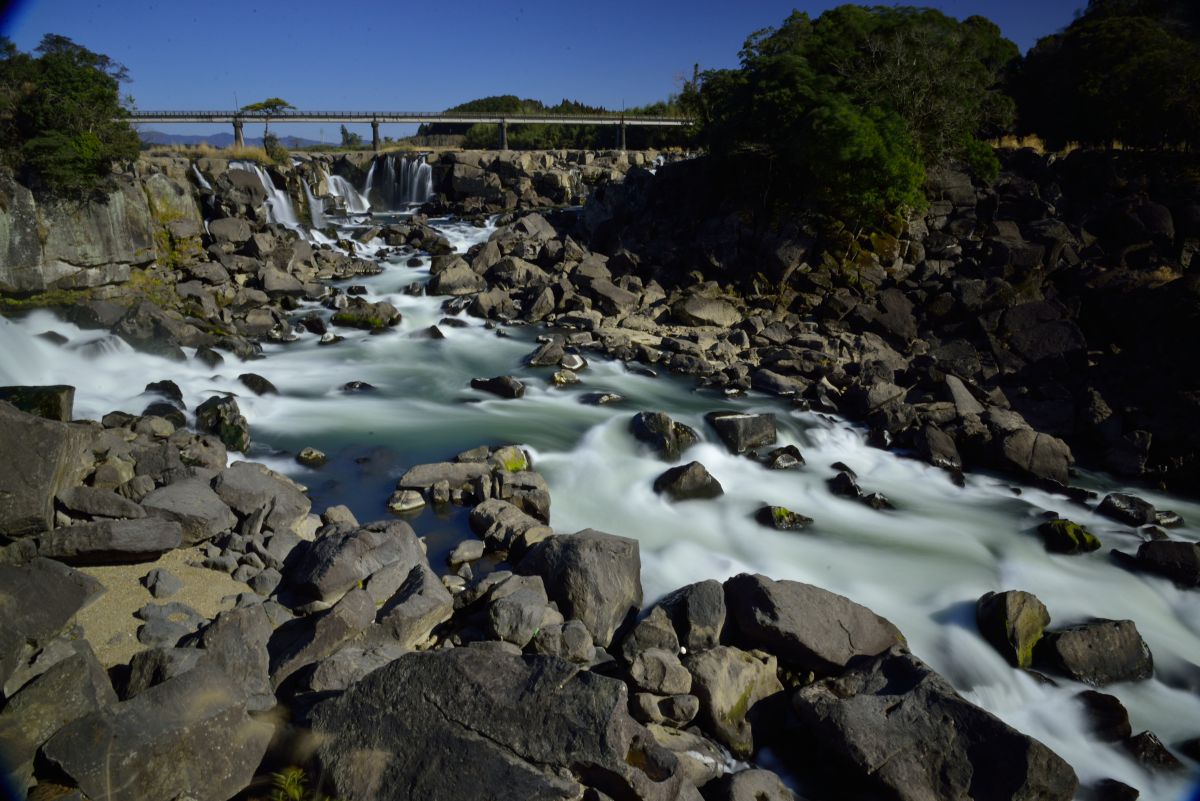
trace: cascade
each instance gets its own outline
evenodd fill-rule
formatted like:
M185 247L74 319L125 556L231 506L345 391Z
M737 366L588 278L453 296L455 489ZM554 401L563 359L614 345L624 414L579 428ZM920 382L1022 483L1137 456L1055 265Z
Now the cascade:
M326 178L329 194L343 199L345 208L348 213L355 214L367 213L371 207L366 197L362 194L344 177L334 174L327 174Z
M211 191L212 187L199 170L196 164L192 162L191 169L197 180L199 186L203 189Z
M394 153L378 156L373 162L369 170L363 194L369 198L374 191L381 200L384 208L395 210L426 202L432 196L432 169L423 155L412 157Z
M305 230L300 224L290 197L285 190L277 189L274 184L268 172L261 166L253 162L237 161L230 161L230 169L239 169L251 172L257 176L267 195L268 217L269 222L282 224L289 228L299 231L303 234Z
M324 199L314 195L308 182L302 179L302 184L310 211L312 229L317 230L323 229L326 224L326 218L324 212Z

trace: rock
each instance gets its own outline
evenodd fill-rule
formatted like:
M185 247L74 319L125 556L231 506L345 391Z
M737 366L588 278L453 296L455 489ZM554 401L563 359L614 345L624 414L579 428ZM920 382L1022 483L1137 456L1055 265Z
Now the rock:
M768 770L751 768L722 776L703 787L705 801L799 801L778 775Z
M903 641L902 635L889 621L844 597L813 586L791 581L775 581L760 575L741 574L727 580L724 585L728 616L735 629L732 642L748 649L760 649L777 656L784 665L824 675L841 671L856 657L874 656Z
M511 643L523 649L543 627L562 623L562 615L551 609L542 583L538 577L530 577L513 592L504 594L489 604L486 610L486 624L485 629L490 637ZM519 577L514 577L493 589L493 598L508 585L517 582Z
M272 708L275 704L269 669L270 663L268 647L274 628L268 614L260 603L221 612L200 634L198 640L206 655L209 663L222 669L245 696L247 710L260 711Z
M1119 742L1132 736L1132 730L1128 713L1121 701L1114 696L1092 690L1085 690L1075 696L1083 705L1092 732L1101 742Z
M347 644L331 656L319 662L315 667L307 683L307 689L314 692L344 691L371 672L393 661L409 651L402 645L391 641L370 645Z
M282 574L276 569L272 567L266 567L257 573L246 582L256 594L262 596L270 596L278 587L282 581Z
M145 517L146 513L142 506L127 499L110 490L84 486L76 486L60 492L56 499L69 511L94 517L137 519Z
M164 553L182 546L182 529L178 522L147 518L136 520L106 520L60 528L43 534L38 541L38 554L75 566L88 565L124 564L155 560Z
M158 647L144 649L133 656L130 663L130 672L124 693L126 700L135 696L149 688L196 668L207 656L206 652L198 648L186 647Z
M776 419L774 414L756 414L721 412L712 412L705 415L706 421L712 426L731 453L741 454L753 449L774 444L777 438Z
M449 565L454 566L475 561L479 559L485 554L486 544L483 540L468 539L460 542L455 547L447 559Z
M306 519L311 509L311 502L294 482L262 465L248 462L234 462L231 466L220 472L212 482L213 489L224 503L240 516L247 517L264 508L269 508L262 525L273 532L296 531L298 525Z
M231 397L214 396L205 401L196 408L197 428L206 433L214 434L231 450L246 453L250 444L250 433L247 421L242 415L235 399Z
M1153 660L1151 652L1132 621L1098 620L1060 630L1047 632L1035 651L1036 662L1058 671L1077 681L1097 686L1123 681L1137 681L1151 678L1153 674Z
M9 458L0 460L0 535L9 538L21 537L47 530L54 526L54 496L81 482L76 474L89 438L82 427L47 420L20 411L8 403L0 402L0 454L23 454L20 460Z
M1185 770L1183 763L1173 755L1153 732L1144 731L1124 741L1123 746L1144 768L1156 772L1173 772Z
M662 695L685 695L691 693L692 677L674 652L658 648L648 648L637 653L630 665L629 674L634 686L642 691Z
M155 599L167 598L183 589L183 584L180 580L167 570L162 568L154 568L142 580L143 584Z
M714 580L707 580L679 588L660 599L655 606L664 610L672 623L681 645L689 652L704 650L715 646L719 641L726 622L725 592L721 583Z
M277 389L274 384L262 376L254 373L244 373L238 376L239 381L256 395L260 396L270 394L275 395L279 394Z
M355 589L347 593L330 609L305 618L300 618L284 624L271 635L269 644L271 685L277 690L293 674L300 669L330 656L345 642L360 633L374 622L376 611L375 604L365 590Z
M317 468L325 464L327 460L327 455L323 452L311 447L305 447L297 454L296 461L301 465L312 468Z
M1156 523L1156 511L1153 505L1135 496L1121 493L1111 493L1107 494L1096 509L1096 513L1133 527Z
M248 222L243 218L224 218L208 221L208 231L216 242L230 242L236 244L242 244L249 240L252 234L252 230Z
M1082 526L1066 519L1057 518L1044 522L1038 526L1038 532L1043 537L1046 549L1051 552L1067 554L1076 554L1094 551L1100 548L1101 544L1098 538Z
M484 277L473 270L466 263L459 260L449 267L433 276L428 285L429 294L460 296L468 295L487 290L487 282Z
M1140 545L1136 557L1136 565L1144 570L1161 575L1185 587L1200 587L1200 544L1193 542L1162 540L1151 540Z
M392 305L383 301L371 303L360 298L351 298L346 307L335 312L330 321L332 325L361 329L377 333L399 324L402 318L401 313Z
M630 429L635 438L649 445L662 458L668 461L676 461L683 451L699 441L699 437L693 428L673 421L667 414L660 412L639 412L632 417L630 424Z
M651 723L646 726L655 741L674 755L678 762L680 771L688 783L696 787L704 787L721 775L730 759L726 750L702 734L698 728L693 726L686 731Z
M187 797L200 801L225 801L247 786L255 774L273 734L272 725L249 718L239 689L218 669L201 667L144 691L129 700L74 721L56 734L43 748L44 758L76 782L87 798L110 801L141 801L152 798L173 799ZM114 782L113 765L121 766L119 782Z
M761 525L778 530L799 530L805 528L813 523L812 519L792 511L784 507L767 505L760 508L755 514L756 521Z
M1078 781L1070 766L1041 743L1014 730L995 717L961 698L946 681L911 655L895 649L850 669L840 677L824 679L796 691L791 705L819 759L828 754L827 772L848 794L847 779L856 779L867 793L905 799L977 798L1052 801L1073 800Z
M796 446L790 445L774 449L762 457L762 462L768 469L777 470L797 469L806 463L804 457Z
M142 499L142 505L151 517L178 522L181 526L184 545L192 545L206 541L237 525L237 517L203 478L195 478L176 482L155 490Z
M696 499L709 499L717 497L724 493L722 486L706 469L701 463L694 461L685 465L669 469L656 478L653 486L656 493L668 495L672 501L680 501Z
M470 383L472 388L493 394L506 399L517 399L523 397L525 389L524 384L511 376L499 376L491 378L473 378Z
M392 521L372 524L364 528L350 531L335 529L319 537L308 547L303 557L288 573L289 583L300 593L327 603L331 603L381 569L394 564L405 574L415 566L427 562L420 543L410 524L402 521Z
M693 295L671 307L672 314L682 325L697 326L715 326L729 328L742 321L742 315L727 301L705 298L697 295Z
M1004 436L1000 441L999 455L1002 465L1021 475L1040 480L1049 480L1065 486L1069 483L1069 469L1073 461L1070 449L1062 440L1027 428L1022 428Z
M426 563L421 563L409 570L396 590L380 609L378 617L383 631L393 640L408 648L412 648L428 639L433 628L450 619L455 608L452 596ZM386 569L391 572L397 570L399 563ZM373 584L368 583L368 591L374 590Z
M1044 605L1032 594L1016 590L997 593L985 593L978 601L976 607L976 620L981 634L1011 665L1021 668L1032 667L1034 647L1042 637L1050 621L1050 616Z
M699 699L693 695L677 695L664 697L648 693L635 693L631 705L632 714L639 720L645 723L654 723L678 728L682 728L692 722L699 711Z
M627 693L622 682L585 671L555 657L513 656L492 649L475 647L407 654L370 674L339 696L316 705L309 722L318 739L315 761L334 794L347 798L399 799L419 798L428 801L455 801L476 797L483 786L496 801L560 801L583 797L582 779L608 797L692 801L697 797L681 775L676 758L662 749L627 713ZM378 755L367 762L357 756L364 753ZM408 746L413 742L423 743L419 750Z
M4 754L6 768L17 789L23 792L33 774L33 760L38 749L64 726L89 714L105 709L117 703L117 697L107 675L85 640L74 644L72 653L32 680L6 702L0 713L0 753Z
M469 522L472 531L484 540L490 548L503 550L514 549L521 552L535 544L551 536L553 532L551 528L504 500L491 498L475 506L470 513Z
M0 400L11 404L19 410L44 419L68 423L72 418L75 387L66 385L54 386L14 386L0 387Z
M656 605L642 618L624 638L621 643L620 653L627 664L632 664L641 652L652 649L661 650L673 655L680 653L680 644L671 619L662 607Z
M740 759L751 756L764 739L762 734L755 736L756 728L765 725L769 717L767 708L758 704L784 691L776 675L777 667L775 656L763 654L752 654L730 646L717 646L711 649L688 655L685 664L693 679L692 690L701 703L698 720L702 729L727 747Z
M640 556L637 541L589 529L570 535L559 535L540 542L529 551L515 568L521 575L537 575L542 578L548 595L566 618L581 620L591 634L596 645L607 647L618 629L641 607Z

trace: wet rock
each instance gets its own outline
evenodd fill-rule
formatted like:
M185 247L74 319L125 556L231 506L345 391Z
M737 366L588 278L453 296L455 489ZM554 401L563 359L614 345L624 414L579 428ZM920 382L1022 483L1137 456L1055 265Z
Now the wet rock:
M517 572L523 575L537 575L542 578L548 595L566 618L580 620L591 634L596 645L607 647L618 629L641 607L640 556L637 541L589 529L573 534L552 537L535 545L517 565Z
M690 427L676 422L663 412L639 412L632 417L630 424L630 429L634 437L640 441L648 444L662 458L668 461L676 461L682 452L699 440L697 433Z
M381 569L398 563L405 574L413 567L426 561L420 542L409 524L400 520L371 524L367 527L350 531L335 529L316 539L305 552L303 558L288 573L289 583L300 593L327 603L331 603Z
M198 801L224 801L249 785L273 734L273 726L250 718L237 687L218 669L201 667L148 689L127 701L78 719L58 732L43 748L44 758L76 782L87 797L112 801L141 801L145 799L190 797ZM113 783L113 765L122 765L120 783Z
M1094 551L1101 547L1101 543L1098 538L1082 526L1069 520L1058 518L1044 522L1038 526L1038 532L1043 538L1046 549L1054 553L1073 554L1084 553Z
M985 593L978 601L976 607L976 620L981 634L1013 667L1028 668L1033 665L1033 650L1050 622L1050 616L1044 605L1031 593L1016 590L997 593Z
M774 449L766 454L762 459L763 465L772 470L782 470L797 469L805 465L805 460L799 449L794 444Z
M237 524L237 517L203 479L196 478L176 482L155 490L142 499L142 505L151 517L178 522L181 526L184 545L193 545L210 539L225 531L229 530Z
M274 395L279 394L277 389L272 382L260 375L253 373L244 373L238 376L239 381L256 395L260 396L269 394Z
M1190 587L1200 586L1200 544L1192 542L1161 540L1151 540L1140 545L1136 557L1138 567L1165 577L1183 586Z
M491 378L476 378L471 380L470 384L472 388L493 394L506 399L517 399L523 397L525 389L524 384L511 376L499 376Z
M813 523L812 519L792 511L784 507L767 505L760 508L755 514L755 519L760 525L778 530L799 530L805 528Z
M1124 741L1123 746L1144 768L1156 772L1171 772L1182 771L1186 768L1181 761L1173 755L1153 732L1145 731Z
M296 461L301 465L312 468L318 468L326 463L327 457L325 453L312 447L305 447L297 454Z
M1077 681L1097 686L1104 686L1115 682L1146 680L1153 676L1153 659L1149 648L1142 638L1133 621L1097 620L1060 630L1047 632L1035 650L1035 662L1060 672Z
M1081 788L1079 797L1084 801L1138 801L1141 793L1135 788L1113 779L1102 779L1088 786Z
M335 312L330 321L332 325L367 330L376 334L401 323L401 313L392 305L383 301L371 303L360 298L352 298L345 307Z
M672 501L681 501L697 499L711 499L724 494L723 488L701 463L694 461L685 465L669 469L656 478L654 484L654 491L659 494L667 494Z
M976 798L980 788L987 788L987 798L1056 801L1071 801L1078 783L1072 767L1041 743L1018 732L959 696L948 682L910 654L894 650L852 668L840 677L824 679L796 691L791 706L817 754L828 754L827 771L842 788L851 775L873 792L901 798Z
M775 581L760 575L741 574L727 580L724 585L728 617L735 628L731 634L732 642L748 649L760 649L777 656L784 665L823 674L837 673L857 657L877 655L893 645L903 643L903 636L890 622L843 596L809 585L791 581Z
M756 414L721 412L712 412L705 415L705 419L714 429L731 453L741 454L753 449L774 444L777 438L776 419L774 414Z
M197 428L206 433L214 434L231 450L245 453L250 446L250 434L249 427L234 398L214 396L203 402L196 410Z
M1083 704L1090 729L1101 742L1119 742L1130 737L1132 733L1128 712L1119 699L1114 696L1093 690L1087 690L1077 694L1076 698Z
M457 801L475 796L485 786L497 801L546 801L582 797L581 779L611 798L695 799L695 791L686 786L675 758L654 743L645 730L628 716L626 691L622 682L578 669L555 657L510 656L491 649L473 647L408 654L366 676L341 696L318 704L309 716L312 729L320 737L315 759L335 794L349 798L421 798L430 801ZM366 752L381 755L367 763L354 755ZM424 744L420 750L406 746L416 740ZM379 788L396 788L381 796Z
M55 386L14 386L0 387L0 401L8 402L21 411L48 420L63 422L69 422L72 417L75 388L67 385Z
M714 580L707 580L679 588L665 596L657 602L656 607L662 608L672 622L680 644L690 652L704 650L715 646L719 641L726 622L725 592L721 583Z
M1135 496L1121 493L1111 493L1104 498L1096 509L1096 513L1133 527L1156 523L1156 510L1151 504Z
M147 518L138 520L106 520L60 528L43 534L38 540L38 554L71 565L91 565L124 564L155 560L164 553L182 546L182 530L178 522Z
M752 654L730 646L717 646L711 649L687 655L686 666L692 677L692 691L700 702L698 721L701 728L741 758L749 757L763 741L763 735L755 736L756 727L765 725L768 709L758 704L784 691L776 675L777 667L775 656L763 654Z

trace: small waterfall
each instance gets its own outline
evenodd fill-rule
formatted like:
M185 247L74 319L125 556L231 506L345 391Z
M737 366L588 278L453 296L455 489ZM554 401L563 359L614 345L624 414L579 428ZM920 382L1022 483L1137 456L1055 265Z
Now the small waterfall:
M269 222L281 224L289 228L303 232L302 228L291 200L286 191L276 188L268 172L261 166L253 162L237 161L230 161L230 169L239 169L255 173L267 194L268 218Z
M205 190L211 191L212 187L199 170L196 164L192 162L191 169L195 176L200 187Z
M364 196L344 177L334 174L328 174L326 179L330 194L343 200L347 212L353 214L362 214L370 211L370 204Z
M395 153L381 155L373 161L368 174L364 193L368 198L373 190L381 200L384 207L393 210L400 210L406 207L426 202L432 196L432 169L423 156L410 157ZM377 167L379 167L382 175L377 177Z
M302 179L302 184L310 211L311 223L313 229L318 230L323 229L326 224L326 218L324 212L324 200L314 195L307 181Z

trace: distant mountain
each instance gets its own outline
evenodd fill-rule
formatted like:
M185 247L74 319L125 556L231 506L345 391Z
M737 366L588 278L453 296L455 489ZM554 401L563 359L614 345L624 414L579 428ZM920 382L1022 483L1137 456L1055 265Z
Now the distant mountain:
M200 135L170 134L159 131L145 130L138 133L143 144L154 145L194 145L205 144L219 148L226 148L232 146L234 139L232 133L225 132L214 134ZM287 148L301 148L322 144L315 140L292 136L282 136L279 141ZM262 137L257 138L248 137L244 140L247 146L262 146Z

